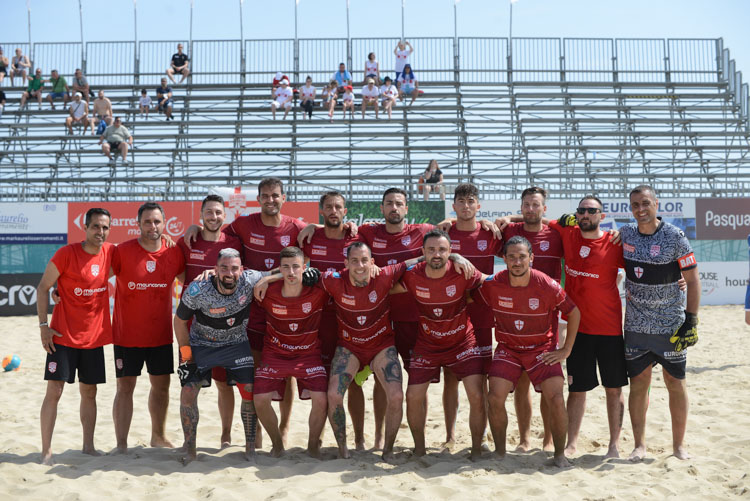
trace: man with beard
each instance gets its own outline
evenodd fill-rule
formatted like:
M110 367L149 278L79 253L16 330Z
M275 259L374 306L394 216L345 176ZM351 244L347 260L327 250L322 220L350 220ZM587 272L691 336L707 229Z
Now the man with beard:
M218 195L208 195L203 201L201 207L201 218L203 226L191 248L188 248L183 239L179 240L177 244L182 251L186 262L185 275L185 284L180 297L184 297L188 285L198 276L206 270L215 268L219 253L222 249L229 248L242 252L242 244L238 238L227 235L221 231L226 216L224 208L224 199ZM220 443L222 448L229 446L231 442L231 435L232 419L234 411L234 393L232 388L226 384L226 371L221 367L217 367L212 370L212 377L216 384L218 392L218 405L222 428ZM243 399L243 406L247 405ZM186 328L190 329L190 323Z
M117 386L113 407L113 416L118 452L127 453L127 440L133 412L133 392L145 362L151 384L148 407L151 415L152 430L150 443L151 447L173 447L165 436L165 423L169 398L170 375L174 370L172 339L172 287L175 279L184 280L185 259L179 248L166 246L161 239L165 224L164 211L158 203L148 202L139 207L137 219L141 236L118 245L112 257L112 270L117 277L113 324L113 336Z
M180 412L185 442L186 455L184 462L192 461L196 456L196 439L198 420L197 398L201 388L210 386L212 370L219 367L223 369L226 385L243 385L246 393L252 395L252 388L254 367L250 347L247 341L246 327L254 287L265 274L252 270L243 270L239 251L230 247L219 250L215 268L216 275L205 281L192 283L183 295L174 318L175 335L179 343L182 362L178 369L182 389ZM257 420L253 399L243 399L241 413L245 431L246 442L245 457L249 460L255 453L255 439ZM203 220L207 228L212 225L208 216Z

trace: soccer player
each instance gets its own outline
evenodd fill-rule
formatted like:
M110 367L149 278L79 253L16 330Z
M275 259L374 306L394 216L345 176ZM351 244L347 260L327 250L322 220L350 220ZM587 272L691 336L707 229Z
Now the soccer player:
M587 195L579 202L575 217L564 215L559 221L551 221L549 226L560 233L563 241L565 264L565 291L580 310L581 318L576 340L566 364L569 394L567 403L568 421L568 440L565 452L568 457L576 453L578 436L585 411L586 393L598 386L597 365L605 391L610 438L606 458L619 457L619 442L624 411L624 399L621 388L627 385L627 374L622 333L622 308L617 282L618 270L624 267L621 246L612 243L610 235L600 229L600 223L605 217L601 200L593 195Z
M133 412L133 392L145 362L151 385L148 406L151 417L152 429L150 443L152 447L174 447L165 435L165 423L169 399L170 374L174 372L172 321L172 294L174 279L184 280L185 261L181 250L175 246L169 248L161 241L165 225L165 215L161 206L154 202L147 202L139 208L137 218L141 236L118 245L112 257L112 270L117 277L113 324L113 337L117 388L113 406L113 416L118 452L127 453L127 440Z
M37 309L42 345L47 354L45 365L45 377L47 388L40 414L42 442L42 464L53 465L51 442L56 421L58 404L64 389L65 382L72 384L78 371L80 397L80 418L83 430L83 453L95 456L101 455L94 446L94 436L97 414L96 396L98 384L105 383L105 370L103 346L112 342L112 333L109 311L108 279L114 245L106 242L110 228L110 214L106 209L94 208L88 210L85 216L86 239L82 242L71 243L57 250L47 265L37 289ZM53 311L52 322L48 324L49 291L57 281L60 300Z
M625 262L627 299L624 326L625 354L630 382L629 408L635 444L629 460L641 461L646 455L645 431L652 367L658 363L663 367L662 375L669 394L669 406L672 423L673 454L679 459L690 458L684 444L688 412L688 399L685 379L687 348L698 341L697 329L701 287L696 259L683 231L657 217L658 201L652 186L642 185L633 189L630 194L631 209L636 222L620 227ZM681 275L687 283L687 293L681 291L678 282Z
M192 283L182 297L174 319L174 327L183 361L178 369L178 373L182 387L180 412L184 435L186 452L185 463L196 458L196 439L198 420L197 398L201 388L210 386L212 370L218 366L224 369L224 384L232 385L243 384L245 392L252 396L252 388L254 367L250 347L247 341L246 327L254 287L262 278L264 274L253 270L243 270L239 250L232 248L219 249L215 267L216 275L205 281ZM257 419L252 398L242 400L241 415L245 430L246 443L245 456L249 461L255 453L255 439ZM211 227L211 217L205 217L204 224Z
M270 284L260 305L266 312L266 338L262 360L255 373L254 396L257 416L269 434L272 442L271 456L278 457L282 455L285 447L276 415L271 404L273 400L280 400L285 393L286 379L294 376L297 380L300 399L311 399L312 404L309 421L308 453L313 457L320 458L320 437L325 423L327 406L327 382L326 371L322 364L318 331L321 312L329 296L320 288L303 286L302 275L305 266L303 253L298 247L287 247L280 252L280 269L284 281Z
M522 371L526 372L536 391L541 392L549 411L549 426L553 437L554 449L554 464L560 467L569 466L564 452L567 427L567 416L563 394L563 374L561 364L570 354L575 340L580 318L579 311L557 282L542 272L530 268L534 258L530 242L522 236L515 236L505 241L504 254L508 268L486 280L473 296L476 300L481 301L492 309L495 317L495 335L498 342L489 374L489 420L498 456L504 457L506 449L507 414L505 408L505 402L509 393L514 390ZM555 329L558 311L568 316L568 331L564 346L558 349Z
M221 231L226 216L224 208L224 199L218 195L209 195L203 199L201 207L201 218L203 226L191 248L186 245L183 239L179 240L177 244L182 250L186 265L185 270L185 281L181 296L184 296L188 285L205 270L215 268L220 249L232 248L242 252L242 244L238 238L227 235ZM218 392L218 405L222 428L220 442L223 449L231 444L231 431L235 402L233 389L226 384L226 372L223 367L215 367L212 371L212 377L216 384Z

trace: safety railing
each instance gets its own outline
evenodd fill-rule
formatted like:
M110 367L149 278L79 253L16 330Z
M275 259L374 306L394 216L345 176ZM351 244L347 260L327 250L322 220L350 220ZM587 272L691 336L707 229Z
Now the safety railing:
M73 74L75 70L83 67L83 57L82 46L80 42L64 42L46 43L34 43L34 68L41 68L44 76L48 76L51 70L56 69L61 76L65 76L70 85L70 78Z
M133 85L136 70L135 66L136 48L135 43L126 41L119 42L86 42L86 78L101 85Z
M276 72L279 71L291 77L294 70L294 39L270 39L266 40L245 40L246 82L255 84L260 83L271 83Z
M138 48L139 75L141 84L149 86L156 86L162 77L166 77L166 71L170 66L172 55L177 52L177 45L181 43L183 46L183 52L190 57L190 68L193 64L192 57L189 44L185 41L140 41Z
M665 82L667 73L666 68L667 55L666 48L666 41L662 39L615 39L615 73L617 81L658 83Z
M242 65L241 54L242 40L201 40L193 42L192 49L189 55L191 72L195 73L192 79L193 83L201 84L208 83L228 83L235 84L241 82Z
M508 79L508 38L492 38L462 37L457 40L460 65L460 75L462 83L490 82L495 83L505 83Z

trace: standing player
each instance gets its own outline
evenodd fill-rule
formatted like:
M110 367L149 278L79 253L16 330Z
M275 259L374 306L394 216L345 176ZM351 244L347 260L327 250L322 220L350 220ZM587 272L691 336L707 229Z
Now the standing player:
M579 331L566 365L568 378L568 440L565 452L568 457L576 452L578 436L585 411L586 393L598 386L597 367L605 390L610 439L606 458L619 457L619 440L624 412L623 386L627 385L627 374L622 333L622 308L617 282L618 270L625 267L621 247L611 242L610 235L600 229L600 223L605 217L601 200L593 195L587 195L579 202L575 218L564 216L558 221L550 221L550 227L559 232L563 240L565 263L565 291L581 311ZM562 226L575 221L578 226Z
M489 420L498 456L504 457L508 417L504 406L509 392L513 391L524 370L537 392L541 392L549 412L549 423L554 445L554 463L560 467L569 465L564 452L567 427L567 416L563 394L563 374L561 364L570 354L575 340L580 318L579 311L557 282L545 274L529 267L534 259L530 242L521 236L514 236L504 243L504 254L508 268L485 281L473 297L491 308L495 317L495 333L498 343L489 374ZM563 348L557 349L556 322L558 312L568 315L568 331Z
M318 331L321 312L328 299L327 294L319 288L303 286L304 255L298 247L287 247L280 252L280 270L284 280L270 285L259 305L267 312L266 339L262 360L255 373L254 398L258 418L268 432L272 442L271 456L280 458L285 448L276 414L271 404L272 400L280 400L285 393L288 377L297 378L300 399L312 399L312 405L309 421L308 453L313 457L320 457L320 438L326 418L327 400L327 379L325 369L322 364Z
M37 290L37 309L42 345L47 353L45 365L45 377L47 388L40 414L42 442L42 464L53 465L51 442L57 415L57 408L66 382L73 384L78 371L80 397L80 418L83 430L83 453L95 456L100 455L93 444L97 413L96 397L98 384L105 383L105 370L103 346L112 342L112 332L109 313L108 278L114 246L106 241L110 228L110 214L106 209L92 208L85 215L86 238L83 242L70 244L59 249L48 263ZM49 291L57 281L60 300L53 311L52 322L48 324Z
M113 324L113 335L117 388L113 406L113 416L118 452L127 453L127 440L133 412L133 392L145 362L151 385L148 406L151 416L152 430L150 443L152 447L174 447L165 437L165 423L169 399L170 374L174 372L172 321L172 288L175 279L184 280L185 259L179 248L164 245L161 238L165 225L164 211L158 203L148 202L139 207L137 219L140 231L140 237L120 244L115 250L112 260L112 268L117 277Z
M664 381L669 394L669 405L672 423L673 454L679 459L689 459L684 443L688 412L688 399L685 379L687 348L698 341L697 329L701 287L696 260L690 245L682 230L657 218L658 202L653 187L642 185L633 189L630 194L631 209L637 224L623 225L621 232L626 273L625 354L630 385L629 409L633 431L635 447L629 458L633 461L641 461L646 455L645 431L652 367L657 363L662 364ZM687 283L687 293L681 292L678 281L682 275Z
M229 236L221 231L226 216L224 208L224 199L218 195L209 195L203 199L201 207L201 218L203 226L191 248L186 245L183 239L178 240L178 245L182 251L186 262L185 272L185 279L181 297L185 294L187 287L195 278L206 270L215 267L220 250L227 248L232 248L242 252L242 244L237 237ZM223 367L217 367L212 370L212 377L216 382L218 393L218 405L222 428L221 437L221 448L231 445L231 431L234 409L234 393L231 387L226 384L226 372Z

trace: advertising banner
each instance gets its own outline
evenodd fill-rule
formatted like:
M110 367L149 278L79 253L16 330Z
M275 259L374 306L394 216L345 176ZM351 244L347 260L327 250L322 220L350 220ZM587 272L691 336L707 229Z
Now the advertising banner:
M695 200L696 208L696 220L697 240L745 240L750 232L750 198L700 198Z
M36 314L37 293L36 289L42 277L41 273L5 274L0 275L0 316L31 315ZM52 312L52 300L50 295L49 303L50 305L49 312Z
M408 205L408 213L406 216L406 222L411 224L422 223L437 224L443 220L445 216L445 203L441 201L411 201ZM345 222L349 221L353 221L358 225L366 223L386 223L380 207L381 201L368 201L366 202L347 202L348 213L345 217Z
M1 203L0 208L0 244L55 244L64 245L67 240L66 230L67 224L67 203Z
M748 262L705 262L698 264L699 273L702 287L701 304L706 305L740 304L744 304L746 289L748 282Z
M230 224L239 216L260 212L260 205L257 201L257 186L240 186L238 187L214 187L209 189L209 193L219 195L224 198L226 215L225 224ZM318 220L318 204L314 202L287 202L283 204L282 213L299 219L306 222L314 222ZM200 211L201 201L195 202L197 211Z

